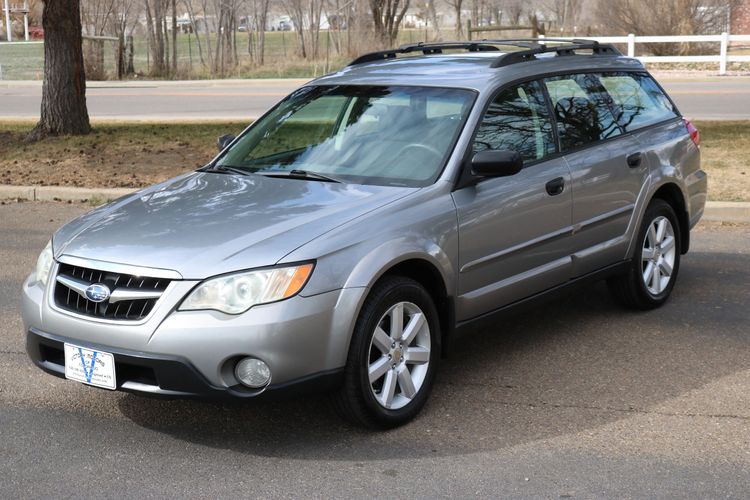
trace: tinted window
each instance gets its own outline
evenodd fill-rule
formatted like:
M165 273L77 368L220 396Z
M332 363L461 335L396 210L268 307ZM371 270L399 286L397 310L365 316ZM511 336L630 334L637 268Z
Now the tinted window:
M613 113L609 96L596 77L586 74L581 74L547 78L545 82L551 99L557 122L561 146L564 151L569 150L599 140L620 135L622 132Z
M555 151L555 142L548 110L540 84L536 82L530 82L506 90L500 93L489 107L474 140L474 151L491 150L515 150L527 161L538 160Z
M677 115L671 103L658 86L648 75L627 73L602 74L600 81L611 97L614 104L614 108L619 122L627 132L652 124L676 117Z

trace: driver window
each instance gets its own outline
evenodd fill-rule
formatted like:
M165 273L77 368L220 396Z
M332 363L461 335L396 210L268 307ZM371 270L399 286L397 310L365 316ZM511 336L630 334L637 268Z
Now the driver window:
M556 148L552 125L543 92L538 82L529 82L502 91L495 99L489 107L478 130L473 146L475 152L487 150L513 150L519 153L526 162L539 160L555 152Z

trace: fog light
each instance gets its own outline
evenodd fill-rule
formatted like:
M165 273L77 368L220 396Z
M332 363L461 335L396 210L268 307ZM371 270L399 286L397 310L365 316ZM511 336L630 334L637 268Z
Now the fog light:
M239 361L235 368L235 375L242 384L251 388L261 388L268 384L271 374L269 367L261 360L247 357Z

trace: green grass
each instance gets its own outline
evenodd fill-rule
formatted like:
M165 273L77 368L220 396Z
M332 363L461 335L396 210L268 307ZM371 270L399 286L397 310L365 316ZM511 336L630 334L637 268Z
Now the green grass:
M42 43L17 44L8 44L0 43L0 67L3 80L11 80L26 79L37 80L42 79L43 75L44 47Z
M321 31L319 46L320 56L318 61L306 60L298 57L296 36L294 32L267 32L266 38L265 64L261 68L255 65L247 52L248 37L247 33L236 33L240 65L224 77L231 78L304 78L317 76L339 69L353 58L349 55L337 54L332 40L328 38L326 32ZM19 44L7 45L0 42L0 65L2 69L2 80L12 80L41 79L43 74L43 45L39 43ZM207 78L211 76L207 68L202 66L195 35L178 34L177 41L178 67L178 79ZM134 41L134 64L137 74L148 74L151 62L147 52L147 43L145 37L137 37ZM114 78L116 42L104 42L105 67L110 78ZM400 31L398 44L421 41L425 39L425 31L409 29ZM200 34L204 50L206 46L206 34ZM211 39L212 48L215 49L216 35L212 34ZM204 61L208 62L207 56L204 52ZM326 52L328 52L328 62L326 63Z

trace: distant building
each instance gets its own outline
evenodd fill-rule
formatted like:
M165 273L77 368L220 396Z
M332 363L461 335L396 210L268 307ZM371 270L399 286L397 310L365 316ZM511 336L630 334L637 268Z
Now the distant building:
M731 29L730 33L735 34L750 34L750 0L741 0L732 8L731 17Z

